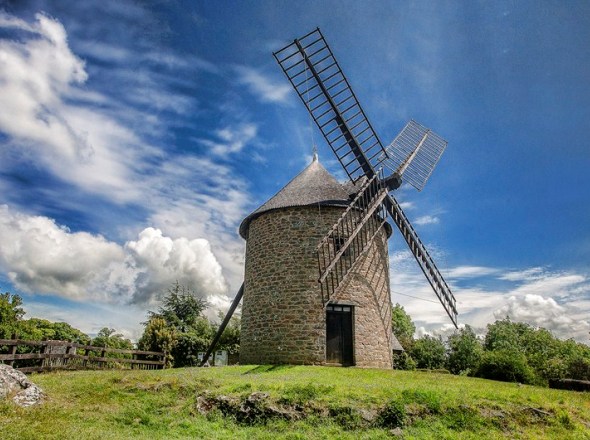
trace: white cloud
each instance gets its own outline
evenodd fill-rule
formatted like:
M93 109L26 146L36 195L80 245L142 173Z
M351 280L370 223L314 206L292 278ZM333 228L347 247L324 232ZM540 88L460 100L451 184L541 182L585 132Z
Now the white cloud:
M400 207L404 210L410 210L415 208L415 206L414 202L408 201L404 201L406 202L401 202L399 203Z
M438 224L440 219L436 216L426 215L424 216L419 217L413 222L417 225L421 225Z
M93 302L148 305L156 303L160 294L176 281L194 290L196 294L216 304L227 304L227 284L222 274L221 266L212 252L208 241L204 239L171 238L164 236L160 230L147 228L140 232L137 241L130 241L123 246L108 241L103 237L82 232L73 233L45 217L28 215L12 211L5 205L0 205L0 268L7 273L11 282L22 291L51 294L77 300L89 300Z
M512 320L521 322L525 322L537 327L542 327L550 330L556 335L563 338L567 338L576 335L580 339L585 340L590 330L590 323L586 315L586 319L576 319L571 314L571 308L566 305L560 305L552 298L546 298L542 296L533 294L526 294L523 296L510 296L504 305L495 311L494 315L496 319L502 319L507 316Z
M238 82L247 86L252 94L256 95L262 102L270 102L285 103L287 102L291 92L291 86L283 81L276 83L271 80L255 69L244 66L236 66L235 69L238 75Z
M511 281L527 281L536 279L542 276L543 272L543 268L539 267L535 267L529 269L517 271L511 271L507 272L500 277L500 279Z
M256 137L258 128L255 124L249 123L232 126L227 126L221 129L215 131L215 135L218 139L218 141L212 141L204 139L200 141L202 144L210 148L211 153L218 156L225 156L229 154L240 152L244 147Z
M208 237L213 253L220 260L233 291L238 288L242 279L243 242L235 232L238 222L248 213L250 197L245 190L246 184L234 175L229 167L209 158L167 153L164 147L155 147L141 137L157 134L159 129L158 111L162 109L184 111L191 106L186 96L170 91L170 77L162 77L166 72L171 75L190 68L216 73L215 67L202 59L193 67L193 59L156 55L150 51L136 51L106 43L78 41L76 47L110 64L108 69L94 65L92 71L101 73L97 83L82 84L87 78L84 64L69 48L65 29L58 21L39 14L31 24L6 14L0 14L0 26L18 27L31 33L18 40L0 39L0 130L10 136L0 154L0 168L10 166L9 161L1 161L4 153L13 161L32 162L73 186L72 191L98 194L108 201L120 204L136 204L144 208L147 219L141 227L118 224L116 229L128 231L123 239L135 237L138 231L147 226L158 228L173 239ZM250 122L233 125L225 125L214 133L217 140L208 142L218 159L225 154L236 153L255 141L258 127ZM125 83L126 94L114 96L110 84L102 94L90 87L104 82ZM138 100L148 100L147 105L136 106ZM87 209L71 206L67 209ZM132 69L140 64L143 69ZM142 13L134 9L133 14Z
M468 324L478 331L484 333L486 325L509 315L512 320L546 328L559 337L566 338L572 337L579 341L587 341L590 328L588 317L590 313L590 283L585 275L578 273L554 272L539 267L507 272L499 268L475 266L460 266L445 270L445 276L456 298L460 324ZM402 304L419 327L423 327L420 334L447 334L443 331L449 324L449 320L429 285L415 263L410 261L410 257L399 252L392 255L392 261L396 261L391 277L393 301ZM488 277L485 285L494 287L482 287L480 277ZM461 280L461 284L457 285L451 282ZM468 285L473 282L477 279L478 285Z
M472 278L490 275L498 272L498 269L488 267L476 266L458 266L446 271L446 276L450 278Z
M64 27L59 22L41 14L37 14L35 23L28 24L2 13L1 26L17 27L30 32L29 36L20 40L0 39L0 130L9 135L8 148L21 153L23 158L34 157L37 164L43 164L55 175L88 191L124 200L137 199L141 194L130 185L133 180L132 168L141 166L141 154L154 153L151 149L144 147L135 134L104 113L72 104L70 98L75 95L78 100L86 94L81 86L88 78L83 61L71 52ZM101 98L95 92L88 95L91 102Z
M72 233L65 228L58 226L49 218L38 216L30 216L10 212L6 205L0 205L0 265L8 273L8 277L15 286L26 291L57 292L66 297L77 299L92 298L106 300L107 293L103 291L88 292L86 288L93 284L99 277L108 281L115 266L124 264L124 252L119 246L104 239L84 232Z
M130 241L124 246L133 260L137 271L133 301L137 303L151 303L175 281L194 290L201 297L225 295L227 291L227 286L222 274L221 267L212 252L208 241L204 239L189 240L185 238L173 239L163 236L161 231L153 228L146 228L140 233L137 241Z

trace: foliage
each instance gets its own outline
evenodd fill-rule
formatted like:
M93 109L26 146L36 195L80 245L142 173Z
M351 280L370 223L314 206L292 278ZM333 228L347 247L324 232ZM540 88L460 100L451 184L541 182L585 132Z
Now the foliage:
M24 310L21 306L22 304L22 298L18 295L7 292L0 294L0 339L10 339L14 333L16 333L18 329L18 324L26 312Z
M206 351L210 344L218 328L202 315L207 306L206 302L200 298L192 291L176 282L167 290L162 299L162 304L157 313L149 312L144 332L138 343L139 349L153 351L165 351L168 355L168 361L175 367L198 366L198 353ZM240 330L240 317L233 316L217 344L217 350L227 350L231 353L235 353L239 350Z
M198 366L198 353L206 350L212 341L213 335L213 329L207 318L201 317L186 331L177 333L176 342L172 350L172 355L175 367Z
M171 352L177 343L176 332L174 328L168 326L165 320L160 317L151 317L147 323L144 332L138 342L138 348L145 351L166 352L166 361L167 367L172 366L173 358Z
M549 379L555 379L568 378L582 380L589 376L583 366L590 363L590 347L570 339L565 341L557 339L549 330L541 328L535 328L528 324L511 322L509 317L489 325L484 344L487 351L506 350L516 352L524 357L528 366L533 370L537 383L546 384Z
M416 363L412 357L405 351L400 353L393 353L393 368L400 370L416 370Z
M29 319L20 321L18 327L18 334L20 339L35 340L57 340L73 342L83 344L90 344L90 337L79 330L64 322L51 322L45 319L33 318Z
M206 308L208 304L202 299L197 297L195 293L184 286L181 286L177 281L167 291L162 300L162 304L157 313L149 312L149 317L159 316L163 318L169 325L182 332L188 331L192 327L197 326L203 312Z
M403 348L407 351L411 348L415 331L416 330L415 325L412 321L410 316L406 312L402 306L397 303L392 309L392 331L399 341Z
M516 382L528 384L533 384L538 380L535 376L534 370L530 367L524 354L513 349L499 349L485 352L482 358L478 369L475 374L476 376L488 379L510 382Z
M479 365L480 360L483 354L483 349L482 344L471 327L467 325L449 337L447 343L449 348L448 352L447 367L452 374L468 374L476 371Z
M99 331L97 335L92 341L91 345L99 347L103 347L121 349L133 349L133 344L130 340L125 338L122 334L116 333L116 329L104 327Z
M444 344L441 338L426 335L415 341L409 353L416 363L416 368L427 369L441 369L445 367L446 361L446 352Z
M218 350L226 350L230 353L234 354L239 352L240 344L241 325L241 321L240 317L234 314L231 318L220 338L218 345ZM214 334L216 333L219 327L214 325L212 329ZM218 318L223 319L222 313Z
M403 427L406 423L407 419L407 415L404 402L396 398L389 401L379 413L377 420L377 425L381 427L388 428L392 428Z

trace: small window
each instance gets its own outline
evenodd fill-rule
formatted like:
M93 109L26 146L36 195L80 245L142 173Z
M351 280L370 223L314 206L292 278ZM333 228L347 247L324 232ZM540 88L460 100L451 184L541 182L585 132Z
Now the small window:
M344 305L330 304L326 306L326 310L332 312L337 312L350 313L352 310L352 306Z

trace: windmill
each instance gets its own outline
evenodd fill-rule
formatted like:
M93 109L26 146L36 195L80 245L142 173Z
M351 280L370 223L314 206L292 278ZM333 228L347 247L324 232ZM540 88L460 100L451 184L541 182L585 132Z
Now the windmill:
M433 131L411 120L388 146L384 146L371 125L324 37L318 28L281 49L273 55L307 109L313 120L351 181L351 198L338 214L338 218L315 247L322 310L329 310L326 326L330 328L331 320L340 318L350 305L339 305L338 298L345 285L349 284L366 260L389 226L386 219L392 218L451 321L457 327L456 301L449 287L397 201L390 193L406 181L421 192L448 143ZM300 189L302 177L298 176L298 181L289 185L245 220L240 229L242 236L247 237L249 223L257 213L292 205L276 203L290 190ZM246 285L242 285L204 358L205 363L243 296ZM301 174L316 179L329 180L314 163ZM268 331L279 331L279 327ZM331 343L328 336L327 347Z

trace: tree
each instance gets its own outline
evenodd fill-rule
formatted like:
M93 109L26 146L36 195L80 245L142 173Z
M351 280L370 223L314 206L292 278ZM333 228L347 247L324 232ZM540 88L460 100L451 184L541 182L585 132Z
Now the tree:
M172 352L173 349L177 343L177 337L175 329L167 325L166 321L160 317L152 317L145 324L146 326L142 335L138 342L138 347L140 350L160 352L165 352L167 366L171 366L173 361Z
M481 342L471 327L467 325L449 337L447 343L449 348L448 353L447 365L450 372L454 374L473 374L477 369L483 353L483 347Z
M528 384L534 384L538 382L533 369L529 366L525 355L515 350L505 349L499 349L485 352L482 358L478 369L475 374L476 376L488 379L510 382L518 382Z
M239 352L240 344L241 325L241 321L240 316L234 315L230 320L223 333L222 334L218 343L218 350L227 350L228 352L233 354ZM218 326L213 326L213 334L217 333ZM221 311L219 315L220 320L223 320L224 317Z
M402 346L406 351L410 350L413 342L413 338L416 328L410 317L406 312L403 307L397 304L392 309L392 330Z
M18 295L5 292L7 293L0 294L0 339L10 339L14 333L18 333L18 325L25 313L24 309L21 307L22 303L22 298Z
M101 347L121 349L126 349L128 350L133 349L133 345L131 341L127 339L120 333L116 333L116 329L104 327L99 331L97 335L92 341L92 345L97 347Z
M208 306L207 302L202 299L197 297L194 292L184 286L182 286L176 281L167 291L162 300L162 304L157 313L149 312L150 317L157 316L161 317L170 325L183 332L198 324L199 319L202 318L202 313Z
M176 282L167 291L162 299L162 303L157 312L148 312L148 319L144 333L140 340L140 348L146 350L149 345L151 351L165 351L170 354L170 359L175 367L198 365L198 353L206 350L214 335L214 329L211 323L201 314L207 306L206 301L197 297L194 292Z
M498 320L494 323L487 326L488 330L484 342L484 346L487 351L500 350L517 350L521 352L525 351L523 342L531 335L533 329L529 324L512 322L509 317L502 320Z
M44 319L34 318L20 321L19 326L19 334L23 339L36 340L57 340L73 342L83 344L90 344L91 338L81 331L64 322L52 322Z
M440 369L445 367L446 360L445 347L440 337L437 338L429 335L426 335L415 341L409 353L416 363L417 368L430 369Z

